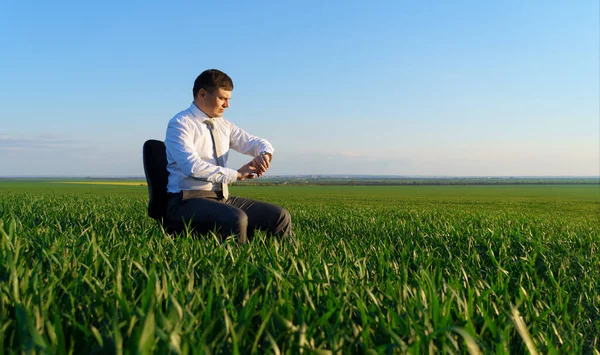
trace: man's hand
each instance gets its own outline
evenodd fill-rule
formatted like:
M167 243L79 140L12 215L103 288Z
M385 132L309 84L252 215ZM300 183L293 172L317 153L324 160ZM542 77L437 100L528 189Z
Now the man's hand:
M252 162L251 162L244 165L240 168L237 171L237 180L253 179L255 176L256 175L253 175L258 173L257 168L252 165Z
M261 176L269 169L271 160L272 160L272 154L270 153L265 153L267 154L262 154L254 158L249 164L252 164L257 170L256 174L259 178Z

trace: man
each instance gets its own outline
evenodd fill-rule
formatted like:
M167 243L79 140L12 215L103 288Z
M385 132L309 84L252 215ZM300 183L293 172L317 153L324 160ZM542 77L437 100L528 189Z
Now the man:
M287 210L272 204L240 197L228 196L228 185L238 180L248 179L260 176L269 169L274 150L268 141L249 134L222 117L230 102L233 83L228 75L218 70L212 69L203 72L195 80L193 90L193 101L190 107L174 116L168 124L165 141L169 174L167 190L169 197L167 212L167 218L190 223L196 230L205 231L217 229L222 238L233 234L244 244L255 229L263 230L274 236L287 236L291 231L291 217ZM254 156L253 160L236 170L227 168L226 164L230 148L244 154Z

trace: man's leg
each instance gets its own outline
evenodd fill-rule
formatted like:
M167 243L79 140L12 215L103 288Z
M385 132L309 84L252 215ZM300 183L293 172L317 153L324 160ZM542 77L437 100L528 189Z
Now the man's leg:
M167 212L167 219L175 221L182 221L187 224L191 221L191 226L200 233L211 231L216 227L217 231L222 237L226 237L232 234L238 238L240 243L245 243L247 240L248 217L244 211L232 205L230 205L213 198L192 198L184 200L178 195L171 195L169 198Z
M243 211L247 216L247 220L249 233L252 233L255 228L262 230L279 237L284 237L290 234L292 230L291 216L287 210L279 206L265 202L241 197L231 197L226 203Z

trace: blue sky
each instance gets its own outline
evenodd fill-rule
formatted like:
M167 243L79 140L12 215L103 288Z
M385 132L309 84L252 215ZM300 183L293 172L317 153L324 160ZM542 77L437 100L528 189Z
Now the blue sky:
M164 139L168 119L191 104L193 79L204 69L219 68L234 79L232 106L224 116L249 132L270 140L277 150L269 174L372 174L466 176L600 175L600 33L598 0L564 1L329 1L115 2L40 2L7 0L0 5L0 176L142 176L141 147L146 139ZM234 154L228 164L235 169L250 157Z

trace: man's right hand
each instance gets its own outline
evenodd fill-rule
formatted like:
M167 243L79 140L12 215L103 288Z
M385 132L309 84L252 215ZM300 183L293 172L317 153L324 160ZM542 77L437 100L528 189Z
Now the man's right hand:
M258 172L257 168L252 165L252 163L247 163L237 170L237 180L253 179L255 176L254 174L258 173Z

